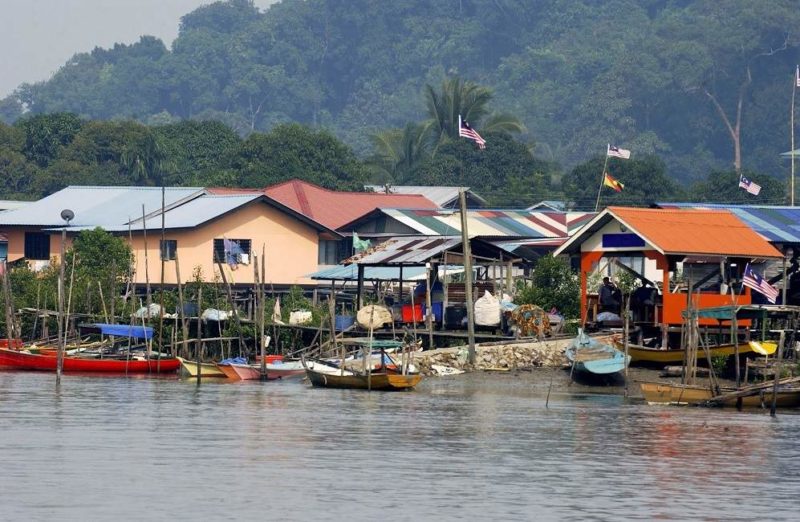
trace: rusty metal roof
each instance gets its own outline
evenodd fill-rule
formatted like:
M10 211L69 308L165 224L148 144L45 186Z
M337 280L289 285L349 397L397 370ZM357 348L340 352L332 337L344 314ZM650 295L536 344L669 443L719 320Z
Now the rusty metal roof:
M421 265L437 255L448 250L457 249L462 243L461 237L426 236L417 236L413 237L406 237L392 238L350 258L344 261L343 264L380 265Z

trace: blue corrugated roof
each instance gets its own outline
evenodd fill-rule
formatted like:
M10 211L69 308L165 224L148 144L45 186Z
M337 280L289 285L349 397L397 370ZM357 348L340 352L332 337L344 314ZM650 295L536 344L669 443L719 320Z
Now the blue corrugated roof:
M706 204L692 203L665 203L656 204L662 208L725 209L729 210L755 231L769 241L780 243L800 243L800 207L717 204L710 203Z

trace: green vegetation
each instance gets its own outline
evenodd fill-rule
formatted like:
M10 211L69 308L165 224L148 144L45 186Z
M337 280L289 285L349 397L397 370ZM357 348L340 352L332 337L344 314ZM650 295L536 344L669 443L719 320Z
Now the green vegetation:
M283 0L261 13L249 0L226 0L203 6L182 17L179 36L169 49L155 37L143 36L138 42L74 55L49 81L22 85L0 105L0 198L39 198L70 184L214 185L259 187L297 177L331 188L358 189L364 183L469 185L496 207L526 206L544 199L566 199L579 209L594 209L608 142L633 150L632 160L610 159L608 171L626 185L622 193L603 190L600 204L646 205L663 199L778 204L786 202L788 165L778 155L786 150L792 79L800 43L800 13L793 0L774 0L767 9L760 0L681 1L583 0L468 0L453 2L354 0ZM457 120L459 113L487 139L487 149L479 152L471 141L458 138ZM757 198L736 187L737 172L744 172L764 188Z
M516 304L534 304L548 311L554 307L567 319L573 319L579 317L580 311L580 283L577 276L572 270L568 262L562 259L548 255L541 258L536 265L531 284L519 283L515 299Z

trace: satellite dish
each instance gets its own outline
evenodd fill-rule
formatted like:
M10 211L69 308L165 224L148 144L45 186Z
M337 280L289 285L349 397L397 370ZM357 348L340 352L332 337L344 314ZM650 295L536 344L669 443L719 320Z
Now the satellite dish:
M72 220L74 217L74 213L72 210L68 209L63 209L65 210L62 210L60 215L62 219L68 222Z

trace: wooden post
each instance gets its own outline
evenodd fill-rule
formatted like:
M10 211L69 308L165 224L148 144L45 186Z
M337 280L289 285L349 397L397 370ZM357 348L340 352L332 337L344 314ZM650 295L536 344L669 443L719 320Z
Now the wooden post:
M225 275L222 263L218 261L217 263L221 276L226 287L228 299L231 306L234 319L238 331L239 347L239 353L242 354L243 347L244 349L245 347L244 356L247 357L247 352L244 344L242 332L236 305L234 301L231 286Z
M364 266L360 264L357 264L357 272L358 276L357 285L357 294L356 305L357 311L361 309L363 305L363 297L364 275Z
M159 305L160 309L159 318L159 346L158 365L160 370L160 364L161 354L164 350L163 330L164 324L163 318L164 316L164 291L165 269L165 256L166 252L165 237L165 187L162 185L161 226L161 235L159 252L160 262L160 285L159 289L160 293Z
M201 375L202 374L201 363L202 330L202 323L200 311L202 307L202 286L199 286L197 300L198 306L197 329L196 361L197 377L197 384L201 384Z
M774 380L772 402L771 404L770 415L775 418L776 412L778 382L781 377L781 367L783 355L783 350L785 339L785 330L781 330L779 340L777 355L775 362Z
M4 265L3 276L3 288L5 304L6 330L6 336L8 340L7 348L12 349L12 339L15 338L15 332L13 314L13 306L11 300L10 281L8 271L8 265L6 261L3 261ZM37 309L38 307L38 287L37 289Z
M188 341L189 335L189 330L188 321L185 314L184 298L182 286L182 281L180 273L180 266L177 247L176 246L175 255L175 259L176 279L178 292L179 308L178 313L181 321L182 335L182 341ZM184 356L188 348L188 344L183 344ZM199 310L197 315L200 315Z
M64 341L64 326L63 322L64 316L64 288L65 266L65 252L66 228L62 228L60 252L60 268L58 282L58 333L59 339L58 343L57 358L56 386L59 386L63 369L63 363L65 346Z
M147 235L145 207L143 203L142 208L142 221L143 237L144 259L145 270L146 288L146 301L147 311L145 315L149 320L150 317L150 306L152 303L151 291L149 279L149 271L148 250ZM148 346L148 357L150 348Z
M431 294L431 266L429 261L425 266L426 282L426 325L428 330L429 344L429 349L434 349L433 330L433 314Z
M459 194L462 235L463 264L465 273L465 297L467 310L468 330L468 360L470 365L474 364L476 359L475 336L474 325L475 327L474 314L472 263L471 248L467 226L466 199L464 189L460 187Z

